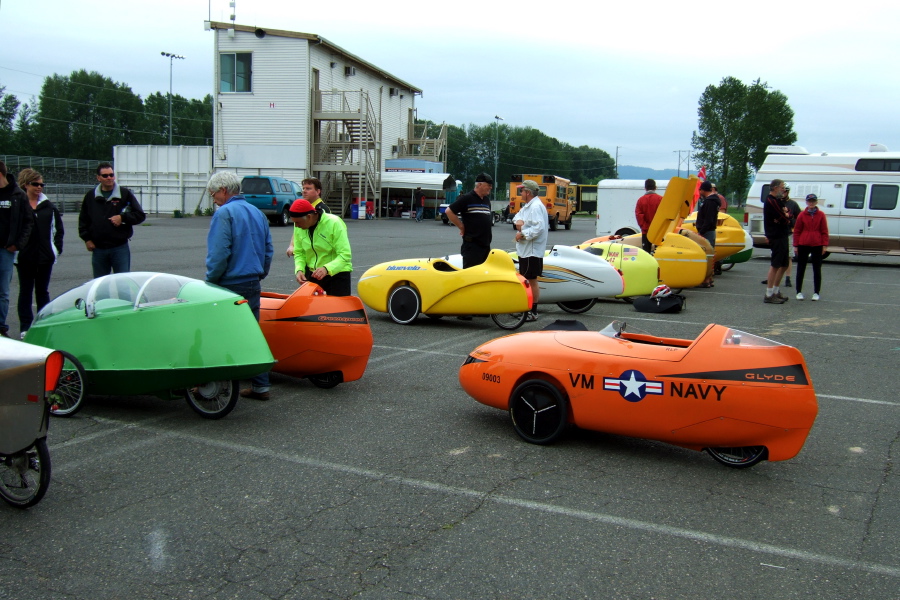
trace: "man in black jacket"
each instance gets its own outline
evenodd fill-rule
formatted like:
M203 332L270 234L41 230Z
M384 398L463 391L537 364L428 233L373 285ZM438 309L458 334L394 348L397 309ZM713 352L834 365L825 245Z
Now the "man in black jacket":
M788 241L792 228L790 212L785 203L784 196L785 181L777 178L770 183L770 190L763 207L764 229L771 251L770 267L766 282L767 288L764 303L782 304L788 299L780 293L779 286L789 264L790 250Z
M7 337L8 327L6 321L8 313L10 285L14 268L14 262L15 253L27 244L33 225L33 216L25 193L18 186L13 178L8 176L7 168L4 162L0 160L0 242L2 246L0 250L0 335Z
M130 271L130 250L127 242L133 236L133 226L143 222L146 216L138 201L132 192L116 183L114 170L110 163L105 162L98 165L97 171L98 186L85 195L79 215L79 237L85 242L87 250L92 253L92 266L94 278L110 274Z

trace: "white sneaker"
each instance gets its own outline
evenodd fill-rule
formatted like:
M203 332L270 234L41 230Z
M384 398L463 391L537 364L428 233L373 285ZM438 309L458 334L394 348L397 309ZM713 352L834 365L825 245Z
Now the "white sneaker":
M22 331L20 334L20 340L24 340L26 336L27 332L27 329L26 331Z
M805 297L802 293L798 292L796 295L796 299L800 301L804 300L805 298Z
M817 301L821 298L820 297L818 293L814 293L811 298L813 301Z

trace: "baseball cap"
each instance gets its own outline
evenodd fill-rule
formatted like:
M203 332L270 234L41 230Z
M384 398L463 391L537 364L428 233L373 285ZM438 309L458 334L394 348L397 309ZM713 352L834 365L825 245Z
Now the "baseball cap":
M711 182L707 181L703 181L700 185L699 189L702 191L712 191L712 186Z
M806 201L809 202L817 202L818 200L817 196L814 194L808 194L806 197Z
M492 178L489 174L483 172L476 176L475 181L476 183L483 182L493 186L494 182Z
M522 187L536 194L539 190L537 183L532 180L527 180L522 183Z
M303 199L297 199L291 204L289 211L290 216L295 217L300 217L310 213L315 212L315 210L307 200Z

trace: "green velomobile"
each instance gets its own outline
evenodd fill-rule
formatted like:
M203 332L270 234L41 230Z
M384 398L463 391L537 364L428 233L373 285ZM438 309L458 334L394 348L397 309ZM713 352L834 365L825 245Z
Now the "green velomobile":
M73 389L68 400L62 399L52 412L59 416L69 416L79 409L86 390L93 394L118 395L151 394L171 396L172 391L182 391L191 406L205 418L218 418L230 412L238 397L237 381L268 370L275 362L258 324L245 300L229 290L195 279L164 273L135 272L110 275L92 280L59 296L40 311L25 338L28 343L63 351L69 355L61 386L70 383Z

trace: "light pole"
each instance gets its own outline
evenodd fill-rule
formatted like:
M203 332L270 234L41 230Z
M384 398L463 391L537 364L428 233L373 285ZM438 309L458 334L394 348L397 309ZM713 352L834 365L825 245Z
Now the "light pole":
M172 101L172 83L173 63L174 59L184 59L184 57L180 55L165 52L161 52L161 55L170 58L170 78L169 107L169 145L173 146L173 124Z
M494 199L498 200L497 193L499 189L497 180L498 176L499 150L499 121L504 120L503 117L495 116L496 135L495 136L495 158L494 189Z

